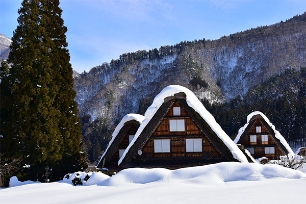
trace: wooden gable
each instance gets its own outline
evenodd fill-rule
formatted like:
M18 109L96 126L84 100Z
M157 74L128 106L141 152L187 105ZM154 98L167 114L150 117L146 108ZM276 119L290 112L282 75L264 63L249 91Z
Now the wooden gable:
M237 143L243 145L251 154L255 158L266 157L270 159L279 159L279 157L289 153L279 140L275 137L275 133L273 129L269 125L260 115L254 115L251 119L248 125Z
M132 167L157 167L174 168L207 164L228 161L238 161L233 158L232 154L226 146L198 113L188 106L184 93L180 93L175 96L168 98L158 110L151 120L150 122L140 134L134 144L128 152L122 165L123 168Z
M119 169L118 164L118 159L119 161L121 155L125 149L126 149L130 142L133 136L134 136L138 129L140 124L139 122L135 120L131 120L124 123L124 125L120 130L116 137L112 143L108 148L103 158L102 157L97 167L100 168L107 168L110 170L115 171Z

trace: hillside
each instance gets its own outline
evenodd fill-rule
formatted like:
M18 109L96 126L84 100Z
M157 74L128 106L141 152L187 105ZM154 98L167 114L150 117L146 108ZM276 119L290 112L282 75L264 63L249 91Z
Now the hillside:
M9 47L11 43L11 40L5 36L1 34L0 35L0 63L3 59L7 59L10 51Z

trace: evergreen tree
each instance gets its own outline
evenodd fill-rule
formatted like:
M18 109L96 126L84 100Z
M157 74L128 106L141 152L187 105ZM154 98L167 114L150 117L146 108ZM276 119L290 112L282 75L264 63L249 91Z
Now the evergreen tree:
M8 58L8 62L11 67L4 80L8 82L6 90L10 90L9 94L6 94L7 100L2 104L2 108L10 111L10 118L4 123L0 123L3 127L4 143L9 144L13 146L14 151L11 151L11 147L6 145L4 150L7 156L14 156L22 158L23 164L30 164L30 179L42 179L45 172L45 167L49 166L52 170L53 178L55 180L69 172L78 170L85 165L81 152L81 131L78 113L77 105L74 100L75 94L73 87L72 68L69 62L70 58L65 35L67 30L61 17L62 11L59 6L59 0L23 0L22 6L19 10L18 25L13 35L11 47L11 51Z

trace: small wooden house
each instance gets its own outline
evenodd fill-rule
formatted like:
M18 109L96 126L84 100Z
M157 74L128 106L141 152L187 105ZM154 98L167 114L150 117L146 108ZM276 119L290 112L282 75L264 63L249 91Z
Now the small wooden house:
M244 146L251 154L255 159L265 157L269 159L280 159L280 156L284 156L289 154L294 155L292 150L284 138L275 128L264 114L258 111L251 113L247 118L247 122L239 131L234 141L236 144L240 144Z
M126 114L122 119L115 129L112 135L112 138L108 145L108 146L101 158L97 166L97 168L106 168L112 171L116 171L119 170L118 165L118 161L122 155L124 151L132 140L140 125L144 119L144 116L136 114Z
M167 87L159 94L155 98L152 104L147 110L145 114L145 119L139 128L133 140L126 149L118 163L122 168L137 167L149 167L176 168L232 161L247 162L246 158L236 145L216 122L212 115L209 113L198 99L189 89L176 85L172 85Z
M298 149L295 154L301 156L305 157L306 155L306 147L302 147L298 148Z

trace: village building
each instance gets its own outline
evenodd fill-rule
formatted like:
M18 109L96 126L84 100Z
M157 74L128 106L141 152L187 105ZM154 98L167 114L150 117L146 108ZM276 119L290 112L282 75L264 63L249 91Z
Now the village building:
M299 148L298 148L295 154L301 156L305 157L306 155L306 147L301 147Z
M280 159L280 156L287 156L285 155L293 156L294 154L292 150L289 145L285 139L275 128L275 127L264 114L258 111L255 111L247 116L247 123L241 128L240 128L238 133L234 141L237 144L243 145L245 149L247 149L252 156L256 159L265 157L269 159Z
M138 167L159 167L172 169L184 167L202 165L223 162L249 162L237 146L222 129L211 114L206 109L196 96L188 89L184 87L176 85L170 85L161 91L155 98L152 104L147 110L145 114L145 119L141 124L136 133L134 138L124 152L118 163L121 168Z
M128 114L124 116L120 122L116 127L112 135L112 137L109 143L107 148L100 159L97 166L98 169L106 168L109 170L114 171L118 171L119 169L118 165L118 161L129 144L133 139L140 125L144 119L144 116L137 114Z

